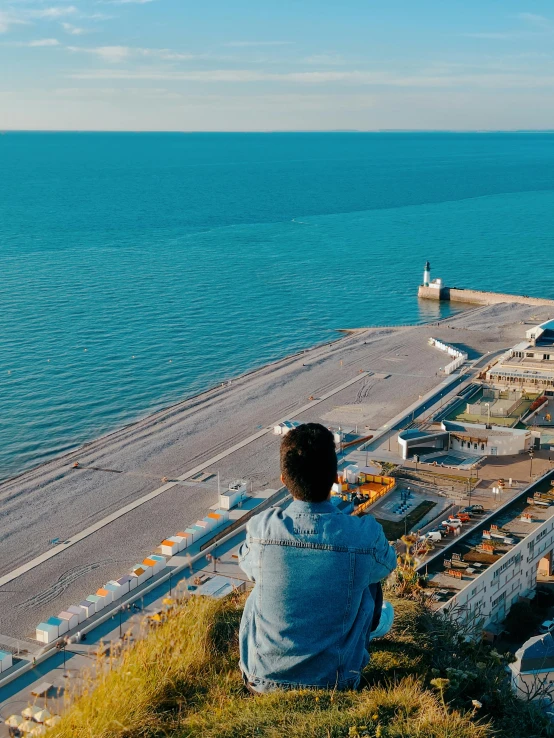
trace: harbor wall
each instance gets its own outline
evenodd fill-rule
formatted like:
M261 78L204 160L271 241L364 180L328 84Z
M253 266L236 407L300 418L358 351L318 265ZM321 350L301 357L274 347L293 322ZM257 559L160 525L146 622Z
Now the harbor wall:
M439 289L428 287L421 285L418 291L418 298L427 299L485 305L492 305L502 303L515 303L542 306L550 306L554 307L554 300L509 294L466 289L443 287Z

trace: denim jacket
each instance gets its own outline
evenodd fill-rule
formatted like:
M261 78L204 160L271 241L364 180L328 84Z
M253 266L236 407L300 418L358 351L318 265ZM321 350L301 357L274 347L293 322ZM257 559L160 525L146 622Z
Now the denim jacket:
M385 578L396 566L396 554L384 535L381 525L371 516L354 517L341 513L331 502L309 503L294 500L287 509L271 508L248 521L246 540L239 553L239 565L255 585L246 603L240 628L240 664L244 675L255 691L266 692L279 688L306 687L350 688L358 685L362 670L368 662L367 642L375 604L368 586Z

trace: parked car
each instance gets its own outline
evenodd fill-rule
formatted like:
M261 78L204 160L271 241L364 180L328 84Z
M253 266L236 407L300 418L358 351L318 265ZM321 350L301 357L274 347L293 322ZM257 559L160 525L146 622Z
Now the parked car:
M554 631L554 621L552 620L547 620L542 623L539 627L539 633L542 634L553 633Z
M456 528L460 527L460 529L462 525L461 521L457 520L446 520L441 522L441 526L448 528Z
M473 504L475 505L471 505L471 512L475 513L479 513L484 512L484 508L482 505L478 504Z
M462 511L461 511L455 516L451 516L453 520L454 519L458 519L462 522L469 522L471 518L469 514Z
M425 536L426 539L436 542L440 541L442 539L442 535L441 532L437 531L428 531Z

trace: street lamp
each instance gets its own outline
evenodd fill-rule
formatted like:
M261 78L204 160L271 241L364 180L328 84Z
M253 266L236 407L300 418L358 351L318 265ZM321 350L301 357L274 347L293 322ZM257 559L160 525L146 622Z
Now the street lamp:
M123 613L124 611L128 611L131 609L131 605L127 604L123 605L119 608L119 638L121 639L123 638L122 625L122 621Z
M63 668L64 672L63 676L65 677L67 676L66 671L66 648L68 644L68 640L69 639L65 638L63 639L55 645L57 649L62 651L63 653Z
M534 454L534 450L532 447L529 451L530 463L530 480L532 477L532 470Z
M488 419L487 426L490 426L490 403L484 403L487 408L487 415Z
M207 554L206 557L207 561L212 561L213 563L213 572L216 573L216 565L222 560L216 556L211 554Z

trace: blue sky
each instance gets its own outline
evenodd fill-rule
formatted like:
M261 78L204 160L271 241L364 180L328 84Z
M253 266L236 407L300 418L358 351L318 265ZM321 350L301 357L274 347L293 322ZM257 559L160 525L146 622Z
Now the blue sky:
M554 129L554 4L553 0L517 2L510 0L333 0L256 0L0 0L0 129L165 130L471 129Z

